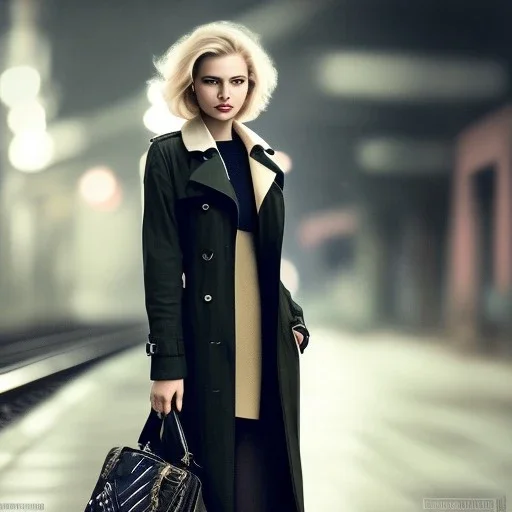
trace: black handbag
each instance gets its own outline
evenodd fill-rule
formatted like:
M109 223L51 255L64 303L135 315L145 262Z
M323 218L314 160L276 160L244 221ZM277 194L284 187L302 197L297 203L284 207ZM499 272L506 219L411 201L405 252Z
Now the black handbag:
M112 448L107 454L98 479L84 512L206 512L202 494L202 486L199 478L190 468L201 468L193 460L177 413L173 411L162 420L155 411L151 410L138 441L139 450L125 446Z

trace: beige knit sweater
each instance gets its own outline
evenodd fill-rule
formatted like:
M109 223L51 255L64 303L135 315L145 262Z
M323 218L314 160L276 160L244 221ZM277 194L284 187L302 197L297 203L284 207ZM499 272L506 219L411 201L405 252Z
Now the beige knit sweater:
M253 233L237 230L235 264L235 290L236 348L236 366L235 415L242 418L259 419L260 405L261 377L261 311L259 287Z

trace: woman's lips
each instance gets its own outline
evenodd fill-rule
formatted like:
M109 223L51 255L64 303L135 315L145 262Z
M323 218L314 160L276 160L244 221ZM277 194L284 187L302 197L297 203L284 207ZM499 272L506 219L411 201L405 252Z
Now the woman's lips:
M234 107L228 106L217 106L219 107L214 107L218 110L222 112L228 112Z

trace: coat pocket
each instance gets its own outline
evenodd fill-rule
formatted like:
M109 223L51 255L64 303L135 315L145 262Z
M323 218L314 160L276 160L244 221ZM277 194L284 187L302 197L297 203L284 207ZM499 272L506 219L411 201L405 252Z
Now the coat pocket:
M286 297L282 294L280 298L281 303L280 308L280 320L282 336L284 337L284 342L289 345L292 344L292 348L296 356L298 357L300 353L299 347L297 342L293 331L294 319L292 315L287 306Z
M296 351L297 355L300 355L300 350L299 345L295 336L294 332L293 327L290 327L291 334L292 338L292 341L294 345L294 350Z
M289 354L292 353L294 358L298 360L300 352L292 329L290 321L287 320L286 317L283 317L280 322L281 326L281 338L280 342L286 347L285 352Z

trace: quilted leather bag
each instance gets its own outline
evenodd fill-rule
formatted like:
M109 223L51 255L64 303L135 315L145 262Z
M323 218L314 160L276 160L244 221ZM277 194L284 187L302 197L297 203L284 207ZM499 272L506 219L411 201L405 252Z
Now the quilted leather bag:
M98 479L84 512L206 512L202 494L202 486L199 478L191 469L201 468L193 460L193 456L189 451L185 436L177 414L173 411L162 420L152 409L143 428L138 441L139 450L125 446L112 448L107 454Z

